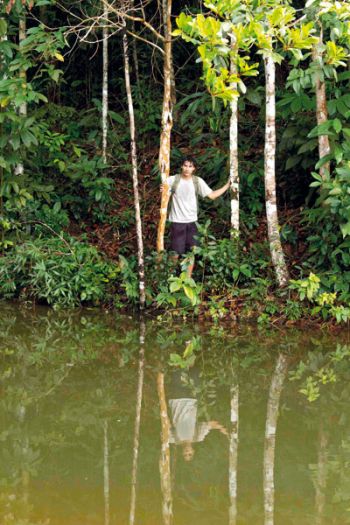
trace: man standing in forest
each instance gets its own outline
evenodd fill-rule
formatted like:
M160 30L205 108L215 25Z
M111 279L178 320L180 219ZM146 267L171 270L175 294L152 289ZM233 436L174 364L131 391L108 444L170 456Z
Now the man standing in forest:
M194 159L190 157L186 157L183 161L181 170L181 174L169 177L168 182L171 195L169 203L169 221L171 222L170 239L171 249L177 254L176 259L180 255L184 254L199 244L196 237L198 233L196 222L198 219L198 196L214 200L226 192L229 187L230 183L228 182L220 188L213 191L206 183L203 179L194 175L196 168L196 163ZM188 276L192 275L194 265L193 261L188 267Z

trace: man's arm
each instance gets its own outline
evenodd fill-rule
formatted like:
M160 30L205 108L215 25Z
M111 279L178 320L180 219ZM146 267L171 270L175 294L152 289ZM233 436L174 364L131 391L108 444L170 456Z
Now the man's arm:
M218 189L211 192L208 196L211 200L214 200L224 194L230 186L230 182L228 181L225 185Z
M217 421L209 421L208 424L209 425L211 429L216 429L218 430L223 434L227 436L228 436L228 432L226 428Z

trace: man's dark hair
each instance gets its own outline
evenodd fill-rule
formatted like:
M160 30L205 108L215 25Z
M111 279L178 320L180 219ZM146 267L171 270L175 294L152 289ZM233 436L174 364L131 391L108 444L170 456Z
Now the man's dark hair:
M185 162L189 162L192 163L195 168L197 168L197 164L195 159L194 158L190 156L187 156L182 159L182 164L181 164L182 166Z

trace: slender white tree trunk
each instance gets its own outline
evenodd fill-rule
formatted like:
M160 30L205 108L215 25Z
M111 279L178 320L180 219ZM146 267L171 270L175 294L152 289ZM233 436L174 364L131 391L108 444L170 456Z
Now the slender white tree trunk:
M324 75L322 70L323 58L322 45L323 47L323 38L322 29L321 29L318 43L314 45L312 53L312 58L317 70L314 78L315 82L316 106L316 117L318 126L322 124L328 120L328 115L326 93L326 85L324 79ZM330 154L330 144L328 135L319 135L318 140L319 160ZM320 169L320 174L323 178L330 169L330 163L326 162Z
M132 45L133 43L133 61L134 65L135 77L136 85L140 88L139 64L138 59L136 38L133 38ZM135 35L135 23L136 22L132 21L132 31ZM133 11L134 7L134 0L131 0L131 8ZM138 89L138 95L140 96L141 95Z
M230 117L230 134L229 138L230 146L230 175L231 197L231 230L234 237L239 237L239 180L238 157L238 100L235 96L230 103L231 114ZM231 59L230 69L232 74L237 73L236 65L233 58ZM232 90L237 91L237 83L231 83ZM234 47L234 41L232 41L232 47Z
M108 9L107 4L104 4L104 15L103 38L103 70L102 93L102 157L104 162L107 163L107 144L108 122L108 28L107 24L108 18Z
M0 77L1 81L6 79L6 66L5 57L0 53ZM4 180L4 170L3 166L0 166L0 188L2 188ZM4 195L0 194L0 215L3 216L4 212L4 205L3 196ZM7 25L6 27L6 31L2 34L0 38L0 42L7 40ZM1 230L1 242L3 246L5 238L5 232L3 228ZM0 136L2 135L3 129L2 120L0 123ZM4 108L0 107L0 116Z
M229 495L230 499L229 518L229 525L236 525L237 517L237 470L238 448L238 439L239 417L239 390L237 381L235 377L235 382L231 388L231 429L229 439Z
M167 406L164 385L164 373L158 371L157 378L157 387L160 411L161 431L161 451L159 463L162 498L162 503L163 525L171 525L173 520L172 495L170 461L170 448L169 444L170 436L170 423L167 410Z
M137 51L137 45L135 37L133 40L133 60L134 64L135 78L136 84L140 89L140 84L139 65ZM135 32L134 21L133 23L133 27L132 30L134 34Z
M104 419L104 427L103 425L104 433L104 460L103 465L104 487L104 525L110 525L110 486L109 463L109 452L108 429L108 421Z
M287 373L288 363L286 356L279 354L270 387L267 409L264 450L264 501L265 525L274 525L274 474L275 452L276 433L280 399L283 384Z
M279 286L284 286L289 282L289 277L280 238L277 207L275 169L276 139L275 118L275 65L273 59L269 56L264 59L265 66L266 88L266 117L265 140L265 157L264 162L265 184L265 193L268 234L271 256Z
M157 239L157 251L160 252L164 250L164 235L167 212L167 208L169 199L169 190L168 179L170 172L170 159L171 133L173 121L172 92L172 53L171 30L171 22L172 0L162 0L162 5L164 25L164 34L165 38L164 47L164 86L161 131L159 157L159 167L163 188L161 197L160 218L158 226Z
M24 13L19 20L19 43L21 46L21 42L25 40L26 36L26 16ZM23 117L27 117L27 103L23 102L19 107L19 115ZM24 171L24 167L22 161L15 166L14 171L16 175L23 175ZM20 76L25 84L27 80L26 70L20 70Z
M144 377L144 354L145 332L145 323L143 319L141 319L140 326L139 353L138 383L136 402L136 410L134 430L133 460L132 469L131 498L129 521L129 525L134 525L135 521L136 499L137 477L138 456L139 450L140 423L141 419L141 413Z
M123 47L125 70L125 82L127 95L130 124L131 150L132 174L134 197L136 227L138 251L138 263L139 285L140 307L142 311L145 304L145 287L144 264L143 238L142 235L142 226L138 185L138 176L137 155L135 131L135 124L133 102L131 90L128 45L127 34L124 31L123 38Z

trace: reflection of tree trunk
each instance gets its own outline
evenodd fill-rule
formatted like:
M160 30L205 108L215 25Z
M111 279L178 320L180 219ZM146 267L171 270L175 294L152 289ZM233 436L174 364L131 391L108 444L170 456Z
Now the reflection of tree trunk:
M266 213L268 230L268 234L271 256L279 286L284 286L288 283L289 277L286 265L280 237L277 207L275 170L276 140L275 113L276 113L275 102L275 64L272 58L268 56L264 59L265 65L266 89L266 118L265 141L265 156L264 165L265 187Z
M324 429L322 422L321 427L319 432L318 441L318 460L316 476L315 481L315 525L323 525L324 521L324 515L326 496L327 472L327 457L328 433Z
M109 468L109 453L108 430L108 422L106 419L104 422L104 506L105 504L104 521L105 525L110 525L110 491Z
M239 392L238 385L237 383L231 386L231 428L229 446L229 495L230 499L229 520L229 525L236 525L237 515L237 468L238 446L239 409Z
M157 386L160 408L161 430L161 450L159 466L160 470L160 474L162 497L162 505L163 521L164 525L171 525L173 517L172 502L171 477L170 468L170 448L169 444L170 434L170 422L168 417L167 408L164 385L164 373L158 371L157 380Z
M26 408L23 404L19 408L19 417L20 427L22 427L21 435L22 461L21 477L22 487L22 498L24 509L28 509L29 497L29 489L30 475L28 467L29 441L26 427L25 423L26 415Z
M108 19L108 8L105 3L104 12L104 16L103 37L103 71L102 94L102 157L104 162L107 163L107 149L108 115L108 29L107 25Z
M129 62L128 41L126 33L124 31L123 38L123 48L124 56L125 82L127 95L130 124L131 155L132 169L132 174L134 197L136 227L138 254L138 264L139 286L140 307L141 311L145 305L145 287L144 264L143 242L142 231L142 223L140 207L140 203L138 185L138 172L137 159L136 140L135 127L134 110L131 89Z
M134 431L133 461L132 470L132 479L131 500L129 521L130 525L134 525L135 521L136 497L137 475L137 469L139 446L140 425L143 389L144 373L144 353L145 331L145 324L143 318L140 323L140 337L139 358L138 381L138 385L136 403L136 411Z
M157 251L160 252L164 250L164 235L167 212L167 208L169 199L169 188L167 180L170 172L170 154L171 132L173 121L172 110L172 54L171 31L171 20L172 0L162 0L162 5L164 25L164 34L165 38L164 47L164 88L162 114L162 127L160 140L159 161L159 167L163 189L161 197L160 220L159 220L157 236Z
M274 469L275 451L276 431L279 409L280 396L287 371L288 363L286 356L280 354L277 361L270 387L267 409L264 452L264 501L265 525L273 525L274 521Z

